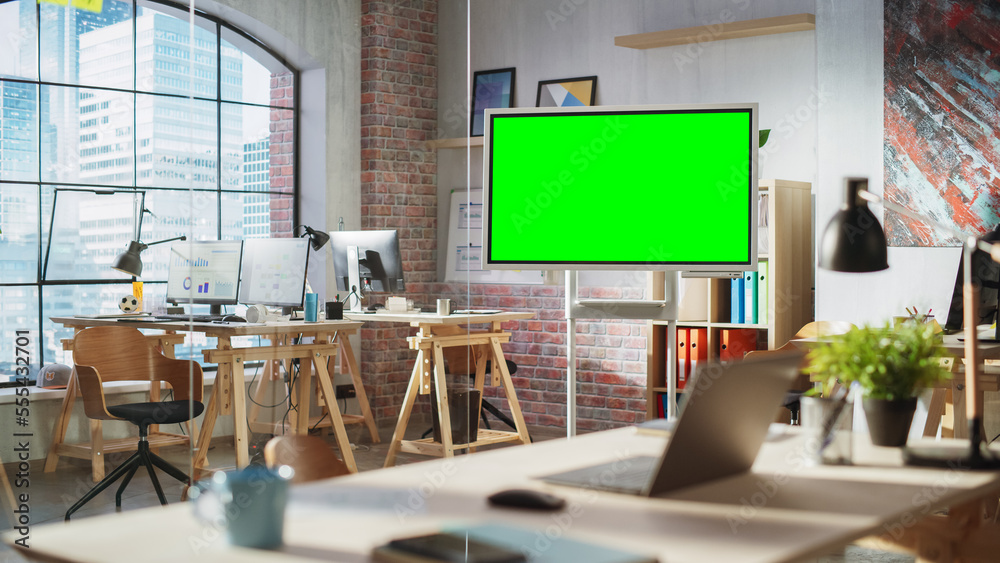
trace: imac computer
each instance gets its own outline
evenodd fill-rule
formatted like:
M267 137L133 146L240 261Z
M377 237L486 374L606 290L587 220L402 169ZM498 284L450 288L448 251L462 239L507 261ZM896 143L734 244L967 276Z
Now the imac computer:
M170 248L166 297L167 302L175 305L190 304L206 304L211 306L209 315L222 315L221 306L237 304L241 260L243 245L243 241L184 241L173 243Z
M978 304L979 317L977 326L987 325L1000 320L997 315L1000 302L1000 265L992 260L987 253L977 249L972 256L972 283L979 291ZM964 263L960 261L951 301L944 329L950 333L957 332L963 329L964 308L963 303L963 287ZM979 341L1000 342L1000 322L997 322L995 329L988 334L980 334ZM1000 241L1000 226L993 231L984 235L980 239L994 244Z
M402 262L397 230L374 230L372 231L330 231L334 267L338 290L346 292L360 292L365 279L369 281L373 292L380 293L401 293L405 291Z
M309 238L269 238L265 239L248 239L244 245L244 254L239 295L239 302L248 305L259 305L281 307L284 314L290 313L292 308L302 308L305 294L309 243Z

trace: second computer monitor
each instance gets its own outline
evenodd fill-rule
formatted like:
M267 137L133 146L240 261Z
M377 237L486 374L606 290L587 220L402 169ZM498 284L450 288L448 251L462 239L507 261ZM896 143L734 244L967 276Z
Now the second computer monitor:
M168 275L166 297L167 302L174 304L208 304L213 307L213 311L223 305L236 305L240 278L241 253L243 246L243 241L185 241L173 243L171 247Z
M386 293L400 293L405 291L402 261L399 246L398 234L396 230L373 230L371 231L334 231L330 233L337 287L341 291L350 291L350 274L353 268L357 267L360 280L369 279L375 292Z
M239 302L249 305L255 304L289 308L302 306L305 292L309 242L308 238L269 238L267 239L248 239L245 243Z

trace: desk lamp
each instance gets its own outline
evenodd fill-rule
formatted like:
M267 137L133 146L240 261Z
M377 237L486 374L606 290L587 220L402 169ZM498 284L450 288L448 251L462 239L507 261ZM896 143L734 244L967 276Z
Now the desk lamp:
M308 226L302 225L304 231L301 237L309 237L313 251L318 251L326 245L330 239L330 235L325 232L315 230Z
M125 252L119 254L111 265L112 268L127 274L137 277L141 277L142 267L142 262L139 254L149 246L179 240L186 240L186 236L180 236L150 243L143 243L137 240L130 241L128 248Z
M1000 262L1000 247L931 220L867 191L868 180L863 178L850 178L846 180L845 201L824 230L820 243L819 267L834 271L857 273L879 271L887 268L887 247L884 231L867 205L868 202L877 203L906 217L929 224L963 239L963 304L965 348L965 385L968 399L966 403L970 443L968 451L963 455L947 448L904 448L904 458L910 465L941 466L957 468L990 469L1000 468L1000 461L985 451L982 430L983 417L975 398L978 394L978 377L979 369L976 325L978 317L978 290L972 282L972 256L977 249L987 252L994 261Z

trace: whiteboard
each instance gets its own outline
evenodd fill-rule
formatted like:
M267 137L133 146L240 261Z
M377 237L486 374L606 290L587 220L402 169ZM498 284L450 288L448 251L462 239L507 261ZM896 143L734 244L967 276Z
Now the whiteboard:
M447 245L444 251L446 255L446 282L543 284L544 280L543 270L482 270L483 188L472 188L468 190L461 188L451 190L451 196Z

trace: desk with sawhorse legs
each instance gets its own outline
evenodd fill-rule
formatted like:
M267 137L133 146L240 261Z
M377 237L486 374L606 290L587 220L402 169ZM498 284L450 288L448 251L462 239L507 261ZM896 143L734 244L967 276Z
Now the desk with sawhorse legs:
M374 442L378 442L377 428L371 413L354 354L347 337L359 329L362 323L349 321L328 321L319 323L281 322L264 324L236 323L228 324L206 323L162 322L150 321L131 321L128 325L143 329L155 329L167 332L171 342L184 338L175 332L199 332L218 339L216 349L203 352L218 364L216 378L206 409L195 455L195 468L205 468L209 443L217 416L231 414L234 418L234 441L236 467L245 467L249 462L247 424L239 422L247 420L244 361L300 359L301 386L296 389L300 405L308 405L312 368L315 364L321 390L325 393L331 387L326 404L330 411L332 425L336 426L333 413L336 409L326 360L340 352L342 369L347 369L350 373L362 414L359 421L352 418L349 422L364 422ZM76 396L75 384L70 383L56 427L45 471L54 471L60 455L92 459L95 481L104 476L102 453L115 450L108 448L113 441L102 443L100 421L91 421L91 444L64 444L65 432ZM92 326L119 324L115 319L60 317L52 321L80 330ZM233 348L232 339L239 336L260 336L279 344L263 347ZM355 471L351 448L342 429L335 428L335 434L346 464ZM187 442L187 436L179 436L176 442L150 444L154 447ZM313 344L293 343L292 338L313 337ZM296 420L292 430L301 428L309 422ZM323 359L322 368L315 363ZM128 441L134 448L134 438Z
M526 426L500 344L509 341L510 333L503 330L502 322L533 317L533 313L521 312L495 312L483 314L465 314L439 315L431 313L402 313L384 312L364 314L346 312L345 317L358 321L383 322L404 322L418 328L417 335L408 338L409 347L418 352L384 467L394 466L396 454L402 452L450 457L458 450L467 448L473 451L478 447L496 443L511 442L525 444L530 442ZM481 398L485 382L486 361L492 361L492 384L501 386L507 399L517 432L480 429L474 443L454 444L452 438L443 349L455 346L471 346L475 352L476 362L475 388L479 390ZM437 442L431 438L409 441L403 439L417 395L431 393L431 377L442 442ZM488 327L480 331L469 330L454 334L454 329L460 325L473 325L484 324ZM442 327L450 327L451 331L441 331Z

